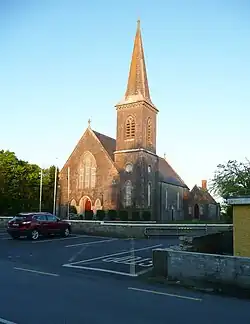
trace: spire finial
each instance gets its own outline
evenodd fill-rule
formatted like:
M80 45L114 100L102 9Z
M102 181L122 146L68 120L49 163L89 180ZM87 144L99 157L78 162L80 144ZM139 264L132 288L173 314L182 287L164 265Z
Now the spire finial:
M89 117L88 122L88 126L90 129L91 125L91 119Z
M166 160L166 153L164 153L164 160Z
M137 24L137 29L140 29L140 19L138 17Z

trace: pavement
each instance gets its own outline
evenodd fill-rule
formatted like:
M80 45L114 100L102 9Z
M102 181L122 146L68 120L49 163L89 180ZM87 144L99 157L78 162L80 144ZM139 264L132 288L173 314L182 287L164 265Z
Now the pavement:
M178 324L182 322L197 324L235 323L239 321L243 323L250 323L249 301L189 291L183 288L149 284L138 280L139 275L150 270L152 266L152 249L159 247L166 247L178 243L178 238L136 240L108 238L82 235L72 235L68 238L46 238L33 242L26 239L12 240L5 231L0 229L0 323L11 324L75 324L124 323L162 324L168 322L172 324Z

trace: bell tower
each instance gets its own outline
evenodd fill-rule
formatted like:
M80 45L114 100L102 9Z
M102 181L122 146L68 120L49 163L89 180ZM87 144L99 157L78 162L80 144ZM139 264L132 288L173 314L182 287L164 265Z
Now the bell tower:
M156 151L156 116L158 111L151 101L148 83L142 40L140 25L140 21L138 21L134 44L126 92L124 98L116 105L117 115L117 122L116 151L120 151L134 149L143 149L155 153Z
M129 208L142 211L146 209L151 212L152 217L156 217L156 209L155 196L157 193L157 182L156 178L158 165L158 158L156 154L156 118L158 111L151 101L142 41L140 25L140 21L138 21L128 79L126 92L122 100L116 105L117 115L116 151L114 153L115 164L119 171L120 178L119 182L120 202L120 208Z

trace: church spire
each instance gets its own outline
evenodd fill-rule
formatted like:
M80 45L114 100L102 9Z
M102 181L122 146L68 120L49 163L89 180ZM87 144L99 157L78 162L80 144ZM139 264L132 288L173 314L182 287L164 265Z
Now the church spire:
M143 100L147 101L151 104L148 82L147 77L146 67L143 48L141 32L140 27L140 19L137 22L137 27L132 56L128 80L126 93L125 94L125 98L119 104L130 102L134 102Z

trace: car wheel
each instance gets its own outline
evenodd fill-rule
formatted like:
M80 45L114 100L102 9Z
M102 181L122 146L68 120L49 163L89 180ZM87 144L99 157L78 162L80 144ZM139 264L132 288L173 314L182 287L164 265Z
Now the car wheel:
M68 237L70 235L70 231L69 228L65 228L62 233L63 238L64 237Z
M34 231L33 229L30 236L32 240L37 240L39 238L39 234L38 230L34 229Z

